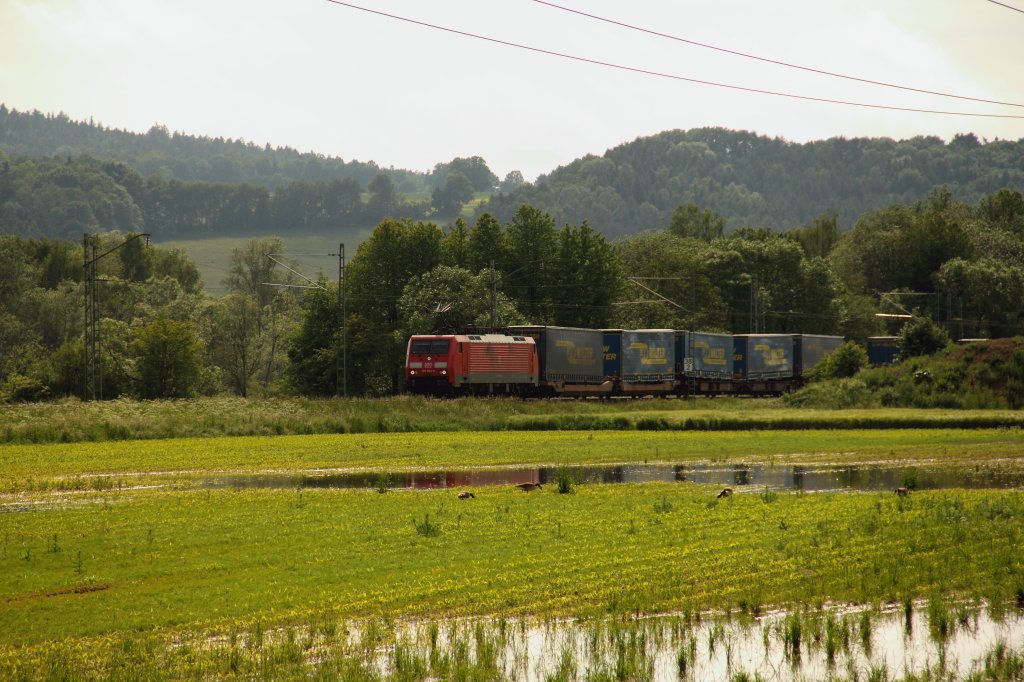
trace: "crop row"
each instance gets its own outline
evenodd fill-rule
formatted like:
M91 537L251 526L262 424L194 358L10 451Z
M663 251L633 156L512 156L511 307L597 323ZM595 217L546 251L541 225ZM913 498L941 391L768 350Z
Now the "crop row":
M419 492L234 490L94 493L73 506L0 516L0 639L10 645L157 628L247 629L257 622L288 624L322 613L340 617L433 617L441 615L591 614L741 608L757 613L771 606L840 602L873 603L937 594L984 599L997 605L1024 599L1024 495L1018 491L917 492L907 499L888 494L742 494L720 500L707 488L669 484L578 486L574 494L562 495L548 488L530 494L506 488L478 491L475 499L459 500L452 491Z
M136 474L158 475L163 483L188 473L335 468L389 471L440 468L459 469L495 465L563 465L644 462L745 462L852 463L896 459L958 465L1017 458L1024 447L1024 431L1016 429L907 429L899 430L684 432L494 432L320 435L267 437L239 437L0 446L0 492L11 493L34 490L101 490L140 484Z

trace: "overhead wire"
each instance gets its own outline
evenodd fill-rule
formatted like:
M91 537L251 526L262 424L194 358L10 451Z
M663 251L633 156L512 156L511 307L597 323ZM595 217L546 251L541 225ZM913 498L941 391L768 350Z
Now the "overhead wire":
M1024 115L952 111L896 106L827 98L796 94L712 81L636 67L536 47L444 26L368 8L339 0L324 0L328 3L440 31L537 53L628 72L732 90L807 101L865 108L927 114L981 118L1016 119L1024 119Z
M1020 103L992 100L931 90L870 79L787 62L684 38L575 9L544 0L532 0L536 3L603 22L671 40L780 66L833 77L874 85L943 97L992 104L1024 108L1024 104Z
M1017 12L1024 14L1024 10L996 0L987 0L992 3Z

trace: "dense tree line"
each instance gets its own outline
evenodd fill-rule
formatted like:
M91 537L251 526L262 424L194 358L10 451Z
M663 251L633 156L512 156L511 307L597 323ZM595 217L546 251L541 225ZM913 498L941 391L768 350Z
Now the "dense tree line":
M127 165L82 157L71 159L33 159L9 156L0 151L0 233L37 237L80 238L83 233L116 230L127 232L146 232L165 240L277 233L282 234L306 234L369 227L385 216L396 213L421 218L434 209L426 202L409 202L398 193L389 177L380 173L370 182L368 195L354 179L320 182L294 181L273 191L259 185L180 181L157 175L145 177ZM444 204L448 212L457 212L462 203L455 199Z
M985 196L974 207L953 201L948 190L940 189L911 206L895 205L863 217L852 230L840 231L835 214L824 213L806 225L781 232L760 228L742 228L723 235L723 217L697 206L681 205L663 228L609 242L585 222L558 227L550 215L530 205L522 205L505 224L485 212L470 227L459 220L445 231L430 223L390 220L382 222L357 252L349 271L349 377L356 392L385 393L398 390L405 342L410 334L518 322L588 327L675 328L744 332L838 334L862 343L871 335L898 332L904 318L880 318L878 312L903 312L942 329L951 337L1024 334L1024 194L1007 189ZM293 376L293 387L312 392L333 392L324 377L337 347L337 325L330 325L311 344L326 363L306 377ZM320 293L321 312L328 309L330 296Z
M34 158L48 157L73 158L83 156L126 163L144 176L159 175L167 179L237 184L244 183L259 185L272 189L295 181L316 182L351 179L365 187L382 170L373 162L346 161L311 153L302 153L290 148L273 148L237 140L193 136L169 131L164 126L153 126L145 135L113 129L91 122L74 121L62 113L57 115L11 110L0 104L0 148L12 154ZM388 169L384 172L399 186L406 182L408 192L424 191L424 174Z
M146 232L165 240L268 234L318 234L339 230L361 230L392 214L417 220L429 216L455 216L474 195L474 189L462 172L451 172L433 193L430 201L410 199L399 192L388 175L380 173L371 180L365 191L353 178L323 182L293 181L272 191L260 185L181 181L157 175L144 177L125 164L99 161L88 157L35 159L9 156L0 150L0 233L72 239L84 233L111 230Z
M903 141L886 138L839 138L803 143L717 128L664 132L615 147L601 156L588 155L539 178L537 182L494 197L485 210L504 222L525 202L551 214L559 223L588 221L594 229L613 238L665 226L678 205L692 203L726 217L726 228L749 226L785 230L825 214L836 214L842 227L850 227L863 214L895 204L911 205L925 198L935 187L946 186L955 200L971 204L1000 189L1024 190L1024 140L982 142L973 134L958 135L949 144L936 137L917 137Z
M470 199L500 191L477 209L507 223L524 203L539 208L560 224L587 224L610 239L660 228L670 222L679 206L694 205L723 218L722 230L763 226L780 232L831 214L842 228L851 227L862 215L894 205L909 206L925 199L936 187L946 187L953 200L971 205L999 189L1024 190L1024 141L982 141L972 134L957 135L949 144L936 137L828 139L804 144L719 128L667 132L626 143L597 156L582 157L529 185L516 170L500 182L481 157L455 158L424 174L230 140L193 137L155 127L144 136L74 121L65 116L14 112L0 104L0 147L17 178L0 179L0 231L35 236L70 237L81 232L80 223L93 223L93 229L142 229L161 236L194 237L370 227L384 217L452 220Z
M460 219L445 227L426 220L384 218L356 251L341 283L323 279L310 290L273 286L298 284L294 273L267 256L285 250L279 238L253 239L233 251L224 298L205 295L196 268L180 252L149 248L117 231L94 237L97 253L111 252L98 263L99 350L104 396L174 397L204 393L277 393L379 395L400 390L403 352L409 334L524 323L604 328L673 328L711 331L838 334L862 343L868 335L899 331L904 318L880 318L878 312L913 316L907 338L926 328L933 339L1024 334L1024 193L1004 189L984 196L974 205L958 202L942 187L918 203L893 205L865 215L849 230L840 230L835 214L827 213L785 232L749 227L724 232L725 217L693 203L678 205L661 228L610 242L585 222L558 224L549 213L524 204L504 223L486 212L469 224ZM83 250L78 242L7 235L0 238L0 399L30 399L82 393L84 385ZM385 206L396 198L385 176L373 195Z
M438 164L429 172L380 167L374 162L348 161L315 153L302 153L287 147L274 147L238 140L188 135L156 124L145 135L109 128L96 123L75 121L63 114L45 114L37 111L19 112L0 104L0 149L14 156L70 159L85 157L126 164L145 177L157 175L169 181L256 185L272 191L295 182L316 184L347 181L366 187L378 175L385 174L401 194L427 195L442 186L450 173L459 172L468 178L476 192L489 192L500 183L482 158L475 156ZM521 173L514 171L506 177L504 188L510 190L522 182Z

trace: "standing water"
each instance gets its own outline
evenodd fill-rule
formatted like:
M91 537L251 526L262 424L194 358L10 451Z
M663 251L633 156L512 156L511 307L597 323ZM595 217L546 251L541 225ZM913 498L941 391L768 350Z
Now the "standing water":
M968 488L1012 488L1024 486L1024 471L989 468L927 468L875 465L795 465L629 464L568 467L492 467L452 471L386 472L323 472L222 475L206 477L202 486L209 488L357 488L428 489L490 486L529 483L555 483L560 471L567 472L574 481L585 484L608 483L684 482L735 487L755 486L759 489L818 491L881 491L903 486L919 489Z
M498 668L506 679L523 680L580 679L622 679L726 681L740 679L786 680L867 679L889 680L927 673L929 679L962 679L985 669L994 657L1024 655L1024 620L1019 612L996 618L983 609L935 607L919 605L906 610L902 607L887 610L827 610L793 614L775 613L759 617L710 617L654 616L636 619L565 620L531 624L527 621L451 621L439 627L438 622L419 623L399 632L396 651L431 662L469 646L481 668ZM393 674L395 661L390 650L377 661L381 674Z

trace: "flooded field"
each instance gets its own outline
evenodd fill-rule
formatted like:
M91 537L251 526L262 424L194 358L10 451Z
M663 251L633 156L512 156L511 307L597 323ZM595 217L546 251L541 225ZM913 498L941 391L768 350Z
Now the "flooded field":
M816 492L833 491L881 491L904 487L922 490L954 488L979 489L1010 489L1024 486L1024 471L989 467L929 468L922 467L873 465L857 466L805 466L797 465L632 464L562 467L485 468L452 471L339 473L333 472L281 473L206 476L201 485L207 488L358 488L425 489L463 488L538 483L542 485L555 483L560 473L567 474L576 484L597 484L674 482L729 486L741 492L745 489Z
M922 680L1024 679L1024 442L1017 431L929 431L706 433L384 434L8 447L4 454L0 498L0 679L125 679L582 680Z
M494 667L508 680L590 679L689 680L893 679L924 674L943 679L961 679L992 667L995 659L1024 648L1024 618L1019 611L994 618L984 609L921 603L877 611L852 609L818 611L804 614L775 613L760 617L715 617L700 619L658 615L637 620L555 621L535 625L524 621L425 623L398 632L396 644L375 660L385 678L420 656L426 668L463 648L476 666Z

